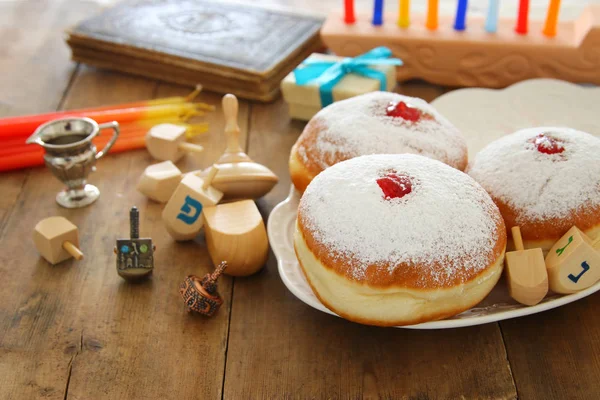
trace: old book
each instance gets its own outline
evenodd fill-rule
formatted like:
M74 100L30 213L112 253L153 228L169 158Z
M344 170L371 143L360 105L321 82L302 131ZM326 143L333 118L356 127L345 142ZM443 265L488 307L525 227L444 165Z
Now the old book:
M119 4L97 16L84 21L68 32L67 42L72 49L73 59L103 68L107 68L164 80L176 83L193 85L200 83L210 90L221 92L233 92L241 97L266 101L273 99L277 94L277 87L282 78L311 53L320 48L319 29L323 21L316 17L289 13L231 3L219 3L203 0L139 0Z

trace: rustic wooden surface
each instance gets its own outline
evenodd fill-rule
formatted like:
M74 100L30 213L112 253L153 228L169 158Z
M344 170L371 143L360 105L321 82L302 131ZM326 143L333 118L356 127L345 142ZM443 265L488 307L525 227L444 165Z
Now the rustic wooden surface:
M145 200L134 188L138 177L151 160L144 150L106 157L98 165L98 171L90 179L103 193L94 206L76 211L59 208L52 199L62 185L43 168L0 174L0 273L0 399L322 399L514 399L600 399L600 295L595 295L561 308L525 318L467 328L439 331L416 331L359 326L317 311L297 300L281 283L272 253L263 271L248 278L222 278L219 289L226 302L215 317L208 319L187 314L178 294L178 285L188 273L203 274L213 268L203 243L173 243L160 222L160 205ZM77 0L2 0L0 10L0 116L23 114L185 94L189 89L152 81L71 64L62 36L63 29L100 9L98 2ZM268 105L240 101L241 138L249 155L280 175L281 184L257 203L265 219L274 206L287 196L290 181L286 166L289 152L304 124L289 121L285 104L280 100ZM141 234L152 237L157 247L154 277L138 285L127 284L117 275L112 248L116 237L128 235L128 210L133 204L141 208ZM51 215L64 215L79 226L86 258L80 262L69 261L52 268L32 249L31 230L38 220ZM197 139L206 149L202 156L185 158L178 166L186 170L208 166L224 150L223 123L219 110L207 118L211 125L210 134ZM399 91L431 100L447 90L420 82L402 85ZM339 2L332 0L290 1L274 0L263 3L323 11ZM220 95L204 93L201 100L220 106Z

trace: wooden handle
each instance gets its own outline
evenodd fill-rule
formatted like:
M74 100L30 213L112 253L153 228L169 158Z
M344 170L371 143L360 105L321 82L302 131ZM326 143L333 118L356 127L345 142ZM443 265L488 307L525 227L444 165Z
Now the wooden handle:
M211 184L214 178L218 172L218 168L216 164L213 164L212 168L211 169L204 180L202 187L203 190L207 190L208 188Z
M202 152L204 150L203 146L185 142L182 142L177 146L181 149L185 151L191 152L198 153Z
M65 241L62 245L62 246L71 256L77 260L80 260L84 258L84 254L72 243L68 241Z
M233 153L237 153L243 151L239 143L239 139L240 129L237 122L238 116L238 99L232 94L226 94L222 100L222 105L226 124L225 129L225 133L227 137L227 148L226 152Z
M521 251L524 250L524 247L522 238L520 228L519 226L515 226L511 228L512 235L514 244L517 251Z

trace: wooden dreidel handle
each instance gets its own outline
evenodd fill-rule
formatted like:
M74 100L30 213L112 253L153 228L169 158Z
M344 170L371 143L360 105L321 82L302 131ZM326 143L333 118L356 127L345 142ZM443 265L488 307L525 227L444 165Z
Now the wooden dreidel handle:
M204 148L202 146L185 142L186 127L179 125L166 123L153 126L148 132L145 139L146 143L146 148L153 158L163 161L168 161L177 162L187 152L192 152L197 153L202 152Z
M506 275L509 292L511 297L520 303L527 305L533 305L537 304L544 298L548 291L548 277L544 260L543 251L539 248L525 250L523 244L520 228L517 226L511 229L512 235L516 250L511 252L506 252Z
M225 128L225 134L227 138L227 147L225 153L221 156L217 162L217 164L228 163L234 163L248 161L252 161L248 155L244 153L239 141L240 129L237 121L238 119L238 111L239 107L237 98L232 94L226 94L222 100L222 105L226 123Z
M78 228L64 217L55 216L44 219L37 223L34 229L33 239L36 248L42 256L51 264L56 264L68 259L73 258L80 261L84 256L79 247Z
M212 207L206 207L204 211L206 241L208 250L212 260L216 264L221 260L227 260L228 264L226 274L236 276L245 276L253 274L262 268L267 260L269 245L266 231L262 217L253 200L244 200L236 202L223 204Z
M204 220L201 215L204 207L213 206L219 203L224 194L210 185L218 170L217 166L213 166L206 181L199 177L193 174L187 174L181 181L175 190L164 209L162 215L163 220L168 231L175 240L191 240L198 234L203 225Z
M67 251L75 260L81 260L85 257L84 256L83 252L75 245L69 241L65 241L62 245L63 249Z
M550 289L554 292L564 294L573 293L588 288L600 280L600 239L593 241L583 232L574 226L553 245L546 257L546 265L548 273L549 283Z

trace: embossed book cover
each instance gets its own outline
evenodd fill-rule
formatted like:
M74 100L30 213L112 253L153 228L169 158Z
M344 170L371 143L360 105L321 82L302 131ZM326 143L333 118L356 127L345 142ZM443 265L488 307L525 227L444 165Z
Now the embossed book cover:
M299 15L244 5L201 0L139 0L121 3L97 16L82 22L70 31L67 41L72 49L75 60L106 68L114 69L185 84L202 83L206 88L218 91L239 88L238 92L242 97L268 100L275 95L280 80L300 62L320 45L318 34L323 19L304 15Z

